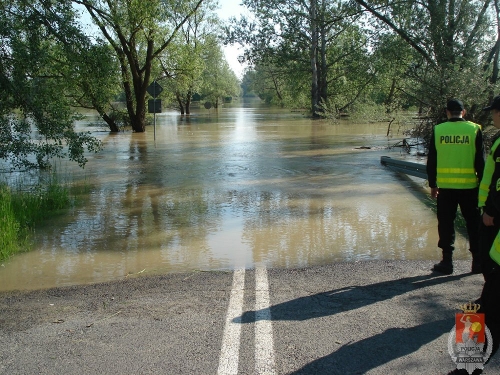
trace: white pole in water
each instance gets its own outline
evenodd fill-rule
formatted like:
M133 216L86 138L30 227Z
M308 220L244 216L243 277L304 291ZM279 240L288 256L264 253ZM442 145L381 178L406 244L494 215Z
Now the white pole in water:
M153 94L154 100L154 112L154 145L156 149L156 79L154 82L154 96Z

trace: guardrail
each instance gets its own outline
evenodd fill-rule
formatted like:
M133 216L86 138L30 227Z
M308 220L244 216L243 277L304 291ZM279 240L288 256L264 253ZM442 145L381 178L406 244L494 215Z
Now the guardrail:
M426 165L418 163L409 162L395 159L385 156L381 156L381 164L388 167L393 170L399 172L425 179L427 179Z

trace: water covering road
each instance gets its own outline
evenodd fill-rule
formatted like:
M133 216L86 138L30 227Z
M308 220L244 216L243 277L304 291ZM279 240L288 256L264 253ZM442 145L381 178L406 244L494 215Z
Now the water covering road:
M438 259L437 224L434 213L426 202L425 181L401 177L380 164L381 155L404 158L399 149L386 149L404 137L401 133L386 137L387 124L313 121L298 113L242 104L233 104L216 111L203 109L186 119L171 111L156 116L156 132L151 125L143 135L126 132L111 134L90 128L104 142L105 148L100 154L90 155L88 166L83 170L67 165L57 169L75 183L85 184L91 187L82 204L36 229L34 250L6 260L0 267L0 290L31 289L98 282L123 278L130 274L231 269L256 266L294 268L343 261L360 261L372 259ZM456 259L469 258L466 240L458 235ZM86 127L89 121L83 121L78 126Z

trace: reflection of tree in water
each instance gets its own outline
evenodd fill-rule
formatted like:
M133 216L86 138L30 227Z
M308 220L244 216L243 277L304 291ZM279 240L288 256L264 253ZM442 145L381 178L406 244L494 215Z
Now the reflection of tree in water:
M122 211L128 212L127 217L128 222L126 235L130 248L130 241L135 242L133 249L138 250L150 249L155 250L163 250L157 254L160 262L168 261L179 248L176 257L180 256L185 259L205 258L209 249L205 239L212 228L217 225L217 213L207 199L211 198L205 194L202 183L194 183L193 187L185 188L189 181L200 181L201 176L197 176L199 169L195 163L182 162L182 155L175 155L178 159L173 163L168 155L159 154L151 151L151 146L143 141L135 143L131 142L130 155L138 165L129 167L128 180L124 197ZM175 175L175 181L169 181L165 176L173 177L171 173L167 173L170 167L178 168L179 173ZM178 166L183 165L183 170Z
M252 245L255 261L271 258L281 264L314 264L315 259L322 260L329 259L336 253L337 261L350 260L357 260L359 256L375 259L387 256L388 252L396 259L405 259L407 251L413 251L428 244L428 232L420 223L422 219L417 217L408 217L403 220L393 220L398 215L391 212L391 206L372 202L363 205L363 193L356 199L339 200L332 198L325 203L325 198L322 194L276 191L238 192L238 202L249 202L248 210L244 212L245 223L244 239Z
M203 263L203 259L210 256L206 238L209 233L220 221L217 206L208 202L214 197L204 189L203 183L193 183L190 188L183 187L193 181L199 181L199 168L188 160L183 165L182 157L153 150L154 145L148 144L145 134L133 134L128 141L118 140L108 143L108 148L113 147L114 161L107 161L107 165L97 171L96 179L102 182L91 195L90 202L80 209L74 221L68 224L64 232L71 234L64 239L76 252L89 251L105 251L124 252L126 261L123 265L125 272L137 271L141 264L147 263L167 267L173 258L182 258L195 264L197 258ZM172 170L179 171L172 180ZM120 264L115 264L115 268L120 268Z

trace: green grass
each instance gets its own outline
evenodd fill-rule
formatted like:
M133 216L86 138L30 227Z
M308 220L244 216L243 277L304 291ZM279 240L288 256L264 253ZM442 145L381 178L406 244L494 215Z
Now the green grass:
M48 180L39 184L27 191L22 190L20 186L14 189L4 184L0 184L0 261L10 257L12 255L29 249L29 241L30 235L34 229L36 224L47 218L57 215L64 209L72 206L73 202L70 196L68 185L60 183L54 173Z
M8 257L12 254L19 251L20 245L20 225L15 217L12 205L12 198L10 189L3 185L0 185L0 261Z

